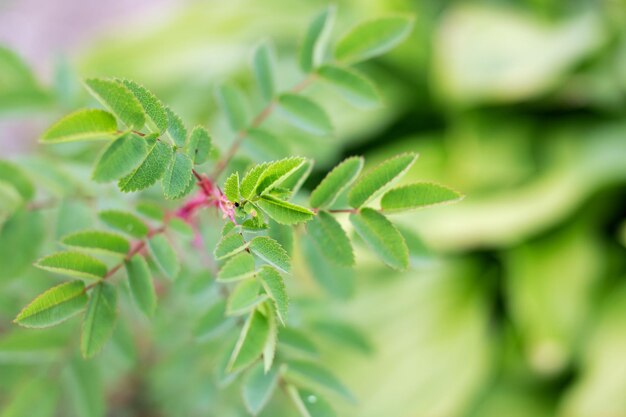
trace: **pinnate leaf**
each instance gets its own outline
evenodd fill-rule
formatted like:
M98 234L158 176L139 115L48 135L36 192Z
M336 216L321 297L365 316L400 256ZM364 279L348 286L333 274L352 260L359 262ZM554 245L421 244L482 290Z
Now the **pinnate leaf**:
M285 272L289 272L290 268L290 259L284 248L275 240L266 236L257 236L249 243L249 249L256 255L269 264Z
M255 273L255 264L253 256L249 252L242 251L228 260L220 270L217 277L217 280L223 282L230 282L252 277Z
M65 236L60 240L66 246L99 252L109 253L123 256L127 254L130 248L130 244L127 239L117 234L103 231L93 230L83 230Z
M262 98L266 101L270 101L274 94L274 80L273 76L274 58L273 48L269 41L264 41L255 50L253 56L253 68L256 80L259 86Z
M163 175L162 183L164 195L166 199L176 199L184 196L189 187L190 183L193 179L192 169L194 164L188 155L180 152L174 152L174 157L172 158Z
M224 184L224 193L227 199L232 202L238 202L240 198L239 195L239 176L238 172L234 172L227 178Z
M115 287L103 281L95 286L91 294L88 304L82 327L81 342L81 352L84 358L88 358L92 357L99 352L112 335L117 317L117 295Z
M36 327L36 328L52 326L62 322L83 310L87 303L87 297L84 290L85 287L83 281L72 281L61 284L50 289L40 295L36 298L18 314L14 322L25 327Z
M415 183L390 190L381 198L381 208L386 211L401 211L427 207L439 204L455 202L463 198L461 194L449 188L433 183Z
M247 113L242 94L237 88L229 84L225 84L218 86L216 93L219 105L225 113L230 126L233 131L242 131L247 127L248 119Z
M168 123L168 134L172 140L175 145L180 148L184 147L187 141L187 130L181 118L168 107L166 107L165 111L167 115Z
M66 251L59 252L46 256L35 263L35 266L41 269L65 275L94 280L98 280L104 277L107 273L107 269L106 265L97 259L80 252Z
M401 234L387 218L373 209L365 208L358 213L350 215L350 220L359 235L368 245L385 263L391 267L402 271L408 267L408 259L409 255L407 246L405 241Z
M125 266L131 291L132 296L140 310L149 317L153 315L156 308L157 298L150 271L147 263L142 256L137 254L129 260L125 262Z
M300 49L299 60L300 67L305 73L309 72L321 63L328 43L333 24L336 11L336 7L332 5L323 10L313 18L307 30Z
M261 362L250 369L245 378L242 388L242 394L245 406L249 413L255 416L261 412L271 397L277 385L279 374L277 366L266 373Z
M280 273L270 266L265 265L258 271L258 277L265 291L273 302L278 316L282 323L285 324L287 319L288 307L289 302L284 282Z
M394 157L383 162L373 169L363 175L350 191L348 195L348 202L353 208L358 208L374 198L395 182L399 178L406 173L417 159L418 155L413 153L408 153Z
M268 297L265 295L259 295L259 291L262 285L255 279L248 279L238 283L233 290L228 299L227 303L226 314L230 316L241 315L250 311L264 301Z
M128 90L130 90L140 103L145 113L148 126L151 130L162 134L168 128L168 116L166 112L165 107L162 103L153 93L143 86L133 81L125 79L121 81Z
M317 103L310 99L303 96L291 93L284 93L278 97L278 107L281 114L294 126L306 132L316 135L326 135L331 133L333 129L332 123L324 110Z
M313 217L313 212L306 208L301 206L266 195L261 197L255 204L262 209L265 213L279 224L290 225L308 221Z
M74 112L66 116L54 124L41 136L40 141L44 143L56 143L89 140L109 140L114 138L117 134L117 123L114 116L110 113L102 110L94 109L82 109Z
M92 177L95 182L104 182L116 180L128 174L140 163L146 158L148 151L148 145L146 140L134 134L126 134L109 144L100 156L95 165Z
M262 354L267 339L269 335L269 327L267 317L258 310L254 310L247 319L242 329L228 363L227 368L230 372L236 372L249 366Z
M142 106L133 93L120 82L115 80L92 78L84 81L87 88L93 96L130 129L139 130L145 125L145 114Z
M231 233L222 237L222 238L218 243L214 252L216 259L220 260L236 254L240 252L246 248L246 243L241 235L237 233Z
M381 99L377 90L373 83L368 79L359 73L352 70L334 65L327 64L319 68L318 73L321 79L333 87L350 103L359 108L369 109L377 107L380 103Z
M153 257L160 269L168 278L173 279L178 275L180 268L178 258L171 245L171 244L163 234L157 234L148 240L148 246Z
M201 164L207 161L212 145L212 140L207 130L201 126L197 126L192 130L187 147L187 151L195 164Z
M126 192L138 191L146 188L157 182L163 175L170 162L173 157L173 149L166 143L149 137L147 140L148 147L148 151L145 157L136 168L127 175L119 180L118 185L121 191Z
M322 181L312 192L310 198L310 203L313 208L322 208L331 206L339 195L356 180L362 169L364 162L363 158L358 156L347 158L330 171Z
M366 21L354 27L338 40L334 52L335 58L339 61L350 63L354 63L369 59L383 54L392 49L408 37L412 29L413 21L412 17L400 16L389 16Z
M149 230L147 225L138 217L131 213L119 210L104 210L99 213L99 216L102 221L109 226L115 229L137 238L141 238L147 235Z
M324 256L335 264L349 267L354 265L354 256L350 240L341 226L333 216L324 211L320 211L311 222L307 223L307 230Z

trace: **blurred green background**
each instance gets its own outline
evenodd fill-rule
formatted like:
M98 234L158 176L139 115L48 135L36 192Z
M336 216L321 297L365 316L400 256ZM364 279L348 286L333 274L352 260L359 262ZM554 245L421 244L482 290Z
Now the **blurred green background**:
M406 180L430 180L453 186L468 197L457 205L414 212L400 219L412 250L412 270L401 275L385 268L364 249L358 250L355 272L331 270L310 264L316 251L304 238L299 240L298 264L290 290L296 297L296 313L304 328L336 318L359 327L369 341L365 346L339 347L327 339L317 339L321 357L355 392L359 404L334 403L340 415L364 417L494 417L499 416L626 417L626 40L626 0L349 0L340 1L336 37L357 20L397 11L416 14L413 36L394 52L359 68L377 81L387 106L373 111L356 111L321 87L311 92L331 110L337 136L320 140L285 131L285 152L316 158L316 168L308 189L345 155L364 154L370 165L401 151L418 151L421 156ZM212 94L215 84L230 78L250 92L254 88L249 69L250 49L264 37L273 38L279 52L279 87L288 88L300 77L293 60L304 26L326 2L297 0L159 1L1 1L0 7L0 154L26 166L61 196L81 193L105 199L115 193L89 190L85 167L95 149L82 147L40 148L35 139L52 120L87 101L78 78L91 75L127 77L145 84L191 124L209 125L221 147L230 140ZM131 319L98 360L76 365L61 375L108 409L111 416L244 416L232 384L220 391L212 365L219 360L214 344L193 342L185 322L205 301L182 283L162 301L154 325ZM30 353L14 355L13 346L47 338L45 333L18 332L10 322L21 306L49 284L49 277L30 268L14 279L7 266L0 279L0 405L19 395L46 405L46 394L32 383L56 333ZM61 216L53 210L45 234L50 238L94 220L88 205L66 202ZM264 416L295 415L278 393ZM63 168L79 177L67 183L52 167L61 155L70 160ZM13 257L5 235L0 257ZM43 251L33 242L33 254L18 254L33 260ZM93 415L74 403L75 416ZM103 375L102 382L88 382L90 373ZM32 158L31 154L46 154L46 164ZM32 68L32 76L23 74L22 65Z

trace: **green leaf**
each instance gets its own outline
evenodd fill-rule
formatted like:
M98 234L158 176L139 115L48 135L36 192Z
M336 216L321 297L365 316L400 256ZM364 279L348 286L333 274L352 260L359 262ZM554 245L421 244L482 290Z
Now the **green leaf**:
M321 253L318 246L307 233L301 237L300 245L306 266L312 277L316 282L325 291L334 298L341 300L348 300L355 294L356 271L351 267L340 266L329 261L326 256Z
M192 170L193 166L193 162L188 155L180 152L174 152L174 156L171 160L163 176L162 182L163 190L166 199L176 199L183 196L193 178Z
M125 256L130 249L130 245L127 239L117 234L103 231L93 230L83 230L65 236L60 240L64 245L75 248L79 248L85 250L90 250L96 252L102 252Z
M399 178L407 172L416 160L419 155L412 153L408 153L394 157L383 162L373 169L361 177L348 194L348 202L353 208L358 208L370 201L390 186Z
M324 256L335 264L349 267L354 265L354 256L350 240L341 226L333 216L324 211L320 211L311 222L307 223L307 230Z
M242 394L244 403L248 412L254 416L258 415L263 409L271 397L278 384L279 374L277 366L266 373L261 362L250 369L246 375L242 387Z
M4 181L14 187L24 201L28 201L32 199L35 194L35 188L31 180L27 175L25 171L15 164L8 161L0 160L0 180Z
M100 212L99 216L102 221L109 226L115 229L137 238L142 238L146 236L149 230L147 225L138 217L128 212L117 210L106 210Z
M381 208L386 211L402 211L420 208L429 207L435 205L459 201L464 197L457 192L446 187L432 183L416 183L396 188L389 191L381 198Z
M313 216L313 212L306 208L269 196L263 196L255 204L262 209L265 213L279 224L290 225L309 221Z
M242 143L243 149L247 151L246 153L251 155L256 160L273 160L283 158L292 154L291 149L288 142L282 138L265 129L259 128L250 128L245 131L245 139Z
M279 272L269 266L265 265L259 270L258 277L265 291L274 304L279 318L283 324L286 324L289 301L283 279Z
M272 367L275 358L278 335L278 331L276 321L276 314L274 305L266 301L262 308L264 308L268 322L269 332L266 342L264 346L262 355L263 357L263 364L265 372L269 372Z
M355 71L334 65L323 65L317 72L322 80L326 82L333 87L350 103L359 108L368 109L375 108L380 106L381 98L374 84L367 78Z
M84 81L85 84L90 93L130 129L139 130L145 125L145 114L142 105L132 92L121 83L115 80L91 78Z
M65 251L46 256L35 263L35 266L41 269L65 275L94 280L98 280L104 277L107 273L107 269L106 265L97 259L85 254L79 252Z
M0 228L0 269L3 279L13 278L22 274L24 270L28 268L37 257L45 235L47 235L43 216L41 211L29 211L21 210L12 215Z
M269 264L274 266L280 270L288 273L290 269L290 259L284 248L275 240L266 236L257 236L250 242L249 247L252 252Z
M346 159L332 169L313 191L310 197L310 203L312 207L319 208L330 207L341 193L354 182L362 170L364 162L363 157L355 156Z
M106 182L116 180L128 174L147 157L148 147L146 140L134 134L126 134L109 144L100 156L97 161L92 175L92 179L97 182Z
M262 163L251 168L244 176L241 182L240 189L240 193L243 199L250 199L255 191L256 190L259 179L266 169L268 169L269 165L268 163Z
M161 270L168 278L173 279L178 275L180 268L178 258L171 245L171 244L163 234L158 234L148 240L148 246L152 256Z
M315 363L307 361L293 361L288 363L284 376L286 380L292 383L337 394L349 401L354 402L355 399L352 393L331 372Z
M69 404L64 404L63 408L68 407L71 411L73 416L88 417L105 417L106 411L104 382L102 380L99 364L95 361L86 361L79 358L72 358L69 362L69 366L63 370L63 382L69 396L68 400Z
M225 315L226 309L226 300L220 299L212 305L200 319L194 328L194 334L197 338L204 339L209 339L219 333L221 329L226 328L231 323Z
M202 164L208 160L210 151L212 146L212 140L207 130L201 126L197 126L192 130L187 147L187 152L190 156L195 164Z
M353 326L348 324L337 321L333 318L328 320L320 321L315 322L312 326L316 333L317 334L337 343L361 352L365 354L371 354L374 350L372 344L362 332Z
M253 56L253 67L256 80L259 86L262 98L267 102L271 101L274 94L274 81L273 77L274 57L273 49L271 44L268 40L260 44L255 50Z
M228 372L235 372L247 367L259 358L263 351L267 339L269 335L269 330L268 319L258 310L254 310L245 322L230 358L227 366Z
M414 18L403 16L390 16L370 20L362 23L354 27L339 39L335 47L334 56L339 61L350 63L354 63L362 61L384 54L395 47L408 37L412 29Z
M336 414L326 400L325 400L317 394L307 389L298 389L292 385L287 384L286 389L289 396L296 406L299 412L302 417L336 417Z
M313 159L306 159L302 165L280 181L281 188L285 189L290 191L290 195L295 195L300 189L306 180L309 176L313 168Z
M321 136L330 134L333 130L332 124L326 112L316 103L310 99L293 93L284 93L278 97L278 107L281 114L294 126L304 131L312 134Z
M281 347L285 347L293 353L295 353L301 356L306 356L314 358L319 357L319 352L315 344L309 339L307 335L300 331L291 327L286 327L281 329L279 342Z
M258 179L254 192L259 195L263 195L268 193L275 187L281 185L282 181L288 177L305 163L306 159L301 157L292 157L272 162L263 170Z
M39 375L34 378L27 378L18 384L15 390L6 397L0 412L0 417L53 417L57 415L56 411L60 394L60 387L57 381L45 375Z
M82 109L74 112L66 116L54 124L42 134L40 141L44 143L57 143L90 140L109 140L114 138L117 134L117 123L114 117L111 113L102 110L94 109Z
M214 252L216 260L220 260L236 254L240 252L246 248L246 243L241 235L237 233L232 233L225 236L219 241L217 246Z
M216 279L221 282L230 282L244 279L252 277L255 273L255 264L253 256L250 253L243 251L229 259L220 270Z
M21 196L14 186L0 179L0 229L5 221L9 218L22 206L24 202Z
M159 222L163 221L165 214L164 209L160 205L150 201L142 201L137 204L136 208L137 212L150 219L155 220Z
M262 285L255 279L248 279L238 283L233 290L228 299L227 303L226 314L230 316L235 316L244 314L249 312L265 300L268 296L264 295L259 295L259 291Z
M234 203L240 201L239 192L239 176L238 172L234 172L227 178L224 184L224 194L228 200Z
M138 191L146 188L152 185L162 177L165 171L174 155L173 149L167 143L151 138L147 139L148 151L145 157L137 167L129 174L119 180L118 185L121 191L126 192Z
M132 295L139 309L149 317L153 315L156 308L157 298L150 271L147 263L141 255L137 254L129 260L125 262L126 271L128 276L128 280Z
M401 234L387 218L373 209L365 208L358 213L350 215L350 220L359 235L368 245L386 264L395 269L402 270L408 268L408 249L405 241Z
M336 9L335 5L330 5L313 18L308 28L300 48L299 60L300 68L306 73L310 72L321 63L324 58L325 52L330 36L334 20Z
M40 295L21 311L15 319L15 323L25 327L32 327L37 328L53 326L66 320L83 310L87 302L87 297L84 291L85 287L83 281L72 281L61 284L50 289Z
M165 110L168 120L168 134L172 140L175 145L179 148L183 148L187 141L187 130L181 118L168 107L166 107Z
M163 104L153 93L143 86L133 81L124 79L125 80L120 80L128 90L130 90L140 103L147 117L146 121L150 129L161 134L168 128L168 116Z
M216 91L217 98L219 105L225 113L230 126L234 132L242 131L247 127L248 121L247 113L242 94L237 88L229 84L219 85Z
M81 342L81 352L84 358L89 358L97 354L112 335L117 317L117 295L115 287L103 281L95 286L91 294L88 304L82 327Z

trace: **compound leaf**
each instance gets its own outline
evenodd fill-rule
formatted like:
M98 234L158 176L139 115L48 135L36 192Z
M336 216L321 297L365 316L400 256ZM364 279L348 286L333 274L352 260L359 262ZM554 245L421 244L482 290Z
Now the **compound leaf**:
M249 316L244 325L228 362L227 369L231 372L236 372L252 364L263 352L264 347L269 334L269 326L267 317L258 310L254 310Z
M241 235L237 233L231 233L222 237L222 238L218 243L214 252L216 259L220 260L236 254L240 252L246 248L246 243Z
M112 335L117 317L117 295L115 287L105 282L101 282L95 286L91 294L88 304L82 327L81 342L81 352L84 358L88 358L92 357L99 352Z
M46 256L35 263L35 266L41 269L65 275L94 280L98 280L104 277L107 273L107 269L106 265L97 259L80 252L66 251L59 252Z
M193 167L193 163L190 157L186 154L179 152L174 152L174 157L172 158L163 175L162 184L164 195L166 199L175 199L183 196L188 188L190 183L193 179L192 169Z
M250 253L243 251L232 257L225 263L218 273L217 280L223 282L230 282L252 277L255 273L255 265L254 258Z
M460 200L464 197L456 191L440 185L432 183L416 183L396 188L388 191L381 199L381 208L386 211L401 211L427 207L439 204L455 202Z
M150 129L161 134L168 128L168 116L166 112L165 107L162 103L153 93L143 86L131 80L123 79L125 80L120 80L124 85L124 86L130 90L140 103L147 117L146 121Z
M157 298L151 274L147 263L141 255L138 254L133 256L130 260L126 261L125 265L132 296L140 310L149 317L153 315L156 308Z
M278 106L281 114L294 126L306 132L316 135L326 135L331 133L333 129L332 123L324 110L315 102L310 99L300 95L291 93L284 93L278 97Z
M56 143L89 140L109 140L114 138L117 134L117 123L114 116L110 113L106 111L95 109L82 109L74 112L66 116L54 124L41 136L40 141L44 143Z
M174 155L172 147L162 141L152 138L147 139L148 151L145 157L136 168L127 175L119 180L118 185L121 191L126 192L138 191L146 188L152 185L162 177L165 171Z
M263 195L268 193L275 187L281 184L282 181L304 164L306 158L298 157L292 157L269 163L267 166L259 177L255 189L255 193L259 195Z
M240 187L240 192L241 196L245 199L249 199L253 194L257 187L259 179L264 172L270 165L267 163L263 163L255 166L250 169L244 176L241 182Z
M359 156L349 157L333 168L313 191L310 197L310 203L312 207L317 208L327 207L331 206L339 195L356 180L362 169L364 162L363 158Z
M90 93L130 129L139 130L145 125L145 114L142 105L132 92L119 81L107 79L93 78L84 80L85 84Z
M341 226L333 216L324 211L320 211L311 222L307 223L307 230L324 256L335 264L349 267L354 265L354 256L350 240Z
M37 328L53 326L66 320L83 310L87 303L87 297L84 290L85 287L83 281L71 281L56 286L44 292L36 298L18 314L14 322L25 327L33 327Z
M266 236L258 236L250 241L249 248L253 253L269 264L285 272L289 272L290 268L290 259L284 248L275 240Z
M97 182L104 182L116 180L128 174L142 161L146 158L148 151L148 145L146 140L134 134L126 134L109 144L100 156L96 164L92 175L92 179Z

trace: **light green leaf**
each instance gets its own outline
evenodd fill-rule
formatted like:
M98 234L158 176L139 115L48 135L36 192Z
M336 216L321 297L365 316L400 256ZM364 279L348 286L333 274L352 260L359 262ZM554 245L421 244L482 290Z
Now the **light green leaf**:
M359 108L369 109L374 108L380 105L381 98L374 84L368 79L356 71L334 65L327 64L319 68L318 73L321 79L333 87L350 103Z
M415 183L390 190L381 198L381 208L386 211L402 211L420 208L429 207L435 205L454 202L461 200L464 197L456 191L440 185L432 183Z
M186 221L181 218L177 217L173 217L168 221L168 226L171 230L176 232L185 237L189 238L193 238L195 233L193 227Z
M346 159L332 169L313 191L310 197L310 203L312 207L317 208L330 207L339 195L356 180L362 169L364 162L363 157L355 156Z
M172 140L175 145L179 148L183 148L187 141L187 130L181 118L168 107L166 107L165 110L168 120L168 134Z
M197 126L192 130L187 147L187 152L190 156L195 164L201 164L207 161L212 145L212 140L207 130L201 126Z
M249 312L265 300L267 299L267 295L259 295L259 291L262 285L255 279L248 279L238 283L233 290L228 299L227 303L226 314L230 316L238 316Z
M245 322L230 358L227 366L228 372L235 372L247 367L259 358L263 351L267 339L269 335L269 327L267 317L262 314L259 310L254 310Z
M84 291L85 287L83 281L72 281L61 284L50 289L40 295L36 298L19 313L14 322L25 327L32 327L37 328L53 326L66 320L83 310L87 303L87 297Z
M326 256L322 254L317 245L310 235L306 234L301 237L300 245L306 266L312 277L321 288L334 298L342 300L348 300L354 295L356 284L356 275L355 270L351 267L347 267L339 266L329 261Z
M146 122L151 130L160 134L164 133L168 126L168 117L163 104L153 93L143 86L133 81L124 79L125 80L120 80L128 90L130 90L140 103L146 115Z
M299 412L302 417L336 417L336 414L326 400L315 393L306 389L299 389L287 383L286 389L289 396L296 406Z
M348 194L348 202L353 208L358 208L370 201L389 187L399 178L406 173L417 159L418 155L413 153L408 153L394 157L383 162L373 169L361 177Z
M354 256L350 240L341 226L333 216L324 211L320 211L311 222L307 223L307 230L324 256L335 264L349 267L354 265Z
M264 372L263 365L260 363L250 369L246 375L242 387L242 394L245 406L249 413L255 416L261 412L271 397L277 385L279 374L277 366L268 372Z
M313 212L304 207L300 206L267 195L262 197L255 204L264 211L267 215L280 224L291 225L309 221L313 216Z
M193 179L192 169L194 164L188 155L180 152L174 152L174 156L171 160L164 174L163 175L162 184L164 195L166 199L176 199L183 196L188 188L190 183Z
M103 281L95 286L91 294L88 304L82 327L81 342L81 352L84 358L90 358L97 354L112 335L117 317L117 295L115 287Z
M162 141L149 138L147 140L148 148L148 152L145 157L137 167L129 174L119 180L118 185L121 191L126 192L138 191L146 188L152 185L161 178L174 155L174 151L169 145Z
M301 157L292 157L272 162L267 166L259 177L256 187L254 192L259 195L263 195L268 193L275 187L281 185L281 182L303 165L306 159Z
M289 301L283 279L279 272L269 266L265 265L261 267L258 273L258 277L265 291L274 304L279 318L283 324L286 324Z
M334 55L337 60L348 63L354 63L362 61L384 54L395 47L408 37L412 29L414 18L403 16L390 16L370 20L362 23L354 27L339 39L335 47Z
M165 213L163 208L158 204L154 202L148 201L142 201L137 204L136 208L137 212L150 219L160 222L164 220Z
M240 188L240 192L241 196L245 199L250 199L253 195L254 191L256 190L259 179L264 172L270 165L267 163L263 163L255 166L250 169L244 176L241 182Z
M269 333L266 342L264 346L262 355L263 357L263 366L266 373L270 371L274 362L276 352L276 348L278 336L278 331L276 321L276 314L274 306L272 303L265 302L263 306L268 321Z
M368 245L386 264L395 269L404 270L408 267L408 257L409 255L405 240L392 223L383 215L372 209L364 208L358 213L350 215L350 219L356 231Z
M137 238L142 238L146 236L149 230L147 225L138 217L128 212L117 210L104 210L99 213L99 216L102 221L109 226L115 229Z
M139 309L149 317L153 315L156 308L157 298L150 271L147 263L141 255L137 254L129 260L125 262L126 271L128 276L128 280L132 295Z
M240 252L246 248L246 243L241 235L237 233L232 233L225 236L219 241L217 246L214 252L216 260L220 260L236 254Z
M253 256L250 253L243 251L229 259L220 270L216 279L221 282L230 282L244 279L252 277L255 273L255 264Z
M94 109L82 109L74 112L66 116L54 124L45 132L41 136L40 141L44 143L57 143L88 140L109 140L114 138L117 134L117 123L114 117L111 113L102 110Z
M269 264L274 266L280 270L288 273L290 269L290 259L284 248L275 240L266 236L257 236L250 242L249 247L252 252Z
M374 350L372 344L360 330L349 324L337 321L333 318L328 320L314 322L312 326L316 333L334 342L361 352L365 354L371 354Z
M228 326L232 323L225 315L226 309L226 300L220 299L212 305L199 320L194 328L194 334L197 338L205 340L209 339L217 335L220 331Z
M304 332L291 327L285 327L281 329L279 341L281 348L287 348L292 353L302 356L315 358L319 357L319 352L316 346L308 337Z
M24 170L17 165L8 161L0 160L0 181L4 181L14 187L24 201L28 201L32 199L35 194L35 189L33 183Z
M289 190L290 195L295 195L300 189L306 180L309 176L313 168L313 159L306 159L302 165L280 181L280 187L284 189Z
M246 130L246 134L245 139L242 143L243 149L257 160L273 160L283 158L292 154L290 144L288 141L280 137L265 129L259 128L251 128Z
M332 124L326 112L316 103L310 99L303 96L291 93L284 93L278 97L278 107L281 114L294 126L304 131L312 134L321 136L330 134L333 130Z
M61 239L61 243L67 246L87 250L91 250L95 252L102 252L125 256L128 252L130 248L128 240L121 236L113 233L95 230L86 230L73 233L65 236Z
M128 174L140 163L146 158L148 151L148 146L146 140L134 134L126 134L109 144L100 156L97 161L92 175L92 179L97 182L104 182L116 180Z
M289 382L337 394L349 401L354 402L355 399L352 393L346 388L344 384L340 381L328 370L315 363L307 361L293 361L288 363L287 369L284 373L284 378Z
M171 245L171 244L163 234L158 234L148 240L148 246L152 256L161 270L168 278L173 279L178 275L180 268L178 258Z
M247 113L242 94L237 88L229 84L219 85L216 91L217 98L219 105L225 113L230 126L232 130L238 132L243 130L247 127L248 121Z
M107 269L106 265L97 259L85 254L79 252L65 251L46 256L35 263L35 266L41 269L65 275L94 280L98 280L104 277L107 273Z
M121 83L115 80L91 78L93 79L86 79L84 83L91 94L130 129L139 130L145 125L145 114L142 105L132 92Z
M239 176L238 172L234 172L227 178L224 184L224 194L228 200L234 203L240 201L239 190Z
M256 80L259 86L262 98L267 102L271 100L274 94L274 81L273 77L274 63L274 55L272 46L269 41L263 41L255 50L253 56L253 67Z
M336 11L335 5L330 5L313 18L307 30L300 48L299 61L300 67L305 73L309 72L320 64L324 58L327 46L330 36Z

